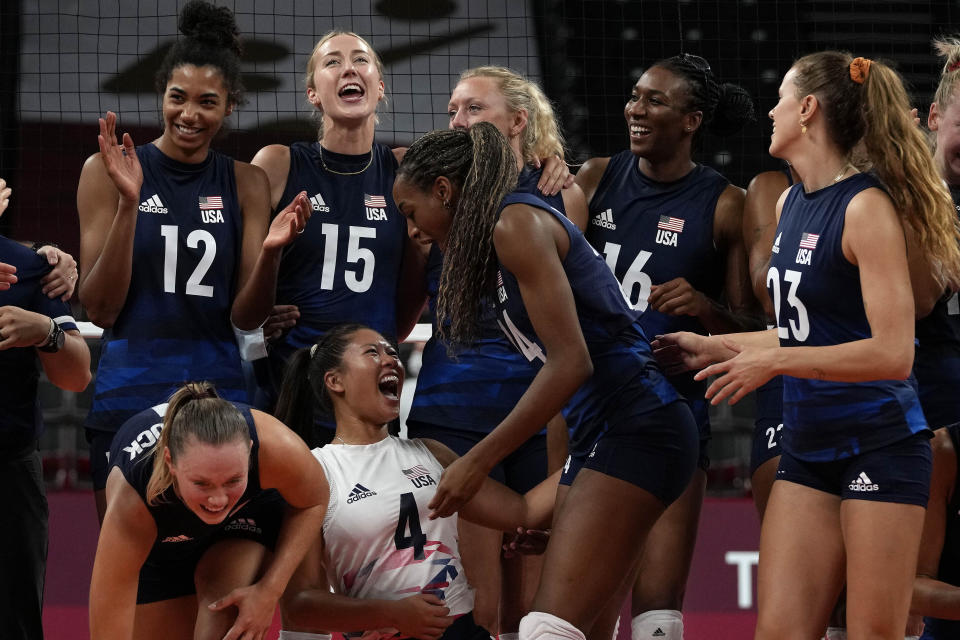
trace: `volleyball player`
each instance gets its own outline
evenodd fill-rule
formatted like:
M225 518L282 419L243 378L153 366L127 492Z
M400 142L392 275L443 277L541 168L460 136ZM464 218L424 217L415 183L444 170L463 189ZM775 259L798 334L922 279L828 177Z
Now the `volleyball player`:
M4 488L4 523L0 530L0 615L4 637L13 640L43 639L42 608L48 540L48 511L38 444L43 428L38 392L40 369L56 387L71 391L82 391L90 381L90 353L78 330L68 305L56 295L52 298L45 293L45 280L51 269L49 263L29 248L0 235L0 269L5 275L0 290L0 483ZM0 178L0 216L6 209L13 190Z
M476 492L490 469L534 433L566 404L570 423L578 426L571 440L571 450L587 457L557 513L533 610L520 623L520 638L556 637L582 638L627 575L652 524L688 484L696 462L696 428L689 410L652 361L648 344L636 322L639 312L628 306L612 273L571 222L533 195L512 193L516 183L516 158L494 126L480 122L466 131L432 132L410 147L399 170L394 196L415 233L438 244L446 257L438 297L438 331L453 344L469 344L477 333L477 309L487 293L496 299L498 321L516 347L540 368L528 390L496 428L446 470L430 506L439 517L453 513Z
M790 162L802 180L782 196L768 282L778 320L776 330L706 338L687 333L666 336L658 345L680 344L688 365L720 360L696 376L718 375L706 394L716 403L728 398L733 402L777 374L784 374L784 428L781 459L764 518L760 542L758 638L818 637L845 582L846 619L849 638L904 636L930 479L929 431L912 382L914 308L960 280L960 254L954 209L919 130L915 127L900 78L887 65L837 52L823 52L799 58L782 80L779 102L770 113L774 128L769 152ZM851 163L850 153L861 137L874 173L859 173Z
M270 145L260 150L251 162L267 171L270 203L273 208L305 189L317 219L285 252L280 267L276 299L280 315L271 319L271 325L288 329L270 345L268 359L256 363L259 384L265 395L257 403L265 408L274 406L285 362L296 349L310 345L332 326L348 320L361 320L388 337L403 339L416 323L424 303L423 250L407 236L404 220L394 206L391 193L395 171L402 152L374 142L378 105L386 98L381 61L371 46L362 38L353 33L332 31L319 40L309 58L306 71L306 94L319 122L317 141L289 145ZM333 424L324 422L307 438L310 446L328 443L333 434Z
M279 596L322 525L328 486L302 441L274 417L222 399L209 383L188 383L170 397L169 402L134 415L118 432L111 449L111 467L107 484L107 510L101 531L91 580L90 621L91 639L199 638L232 640L261 637L271 623Z
M958 537L958 518L960 494L957 490L960 411L956 390L960 381L960 310L956 292L948 291L937 303L930 315L917 323L917 345L914 367L921 404L930 426L938 429L932 442L933 466L930 494L922 536L911 613L924 616L923 639L942 640L960 635L960 541ZM955 207L960 205L960 166L955 160L960 141L956 125L960 120L960 105L957 101L960 76L960 40L953 37L934 40L934 46L944 61L939 84L929 113L928 124L936 139L934 158L941 175L949 187Z
M394 346L378 333L360 324L345 324L331 329L312 347L299 350L291 360L278 403L278 415L297 429L312 425L312 405L336 417L336 433L331 444L313 451L331 488L323 532L288 587L284 600L284 638L315 638L318 630L353 632L392 628L403 637L487 640L490 634L473 620L474 593L459 561L457 517L430 519L428 506L446 466L458 457L451 449L431 439L401 439L388 435L387 424L397 418L404 373ZM559 472L523 497L488 478L475 498L461 508L460 517L508 531L520 524L543 526L550 520Z
M648 337L683 329L712 335L745 330L752 324L747 262L742 237L744 191L710 168L693 161L693 153L704 131L728 136L753 119L753 103L744 88L718 82L706 60L686 53L656 62L639 77L624 110L631 148L612 157L587 160L575 179L589 198L590 222L584 236L603 255L633 307L643 312L639 323ZM700 431L699 465L688 488L657 523L647 538L632 593L632 635L635 640L657 637L680 640L683 634L681 608L695 543L709 460L706 449L711 434L704 382L695 381L689 371L668 378L691 406Z
M269 289L281 246L295 236L308 214L305 196L275 221L268 237L268 184L262 170L212 151L211 142L240 99L239 36L231 11L196 0L182 7L179 26L184 36L171 47L155 77L162 96L163 134L151 143L135 148L129 134L124 134L122 147L116 143L116 115L110 112L100 121L99 152L86 161L80 179L77 198L81 233L81 300L93 322L106 329L92 406L86 424L98 510L101 520L108 463L106 454L114 433L127 418L165 399L185 379L205 379L215 383L225 399L248 401L231 317L238 327L258 326L268 315L272 302Z
M454 358L447 353L447 345L435 335L426 343L407 425L409 437L432 438L463 455L508 414L534 378L536 370L507 340L498 326L492 304L483 309L483 328L476 342L458 350ZM540 169L541 161L563 165L563 139L550 102L536 84L508 68L487 66L465 70L452 92L448 107L451 128L468 128L476 122L489 122L495 125L511 146L520 173L516 191L538 195L577 224L582 230L586 220L586 206L580 188L574 185L554 195L545 195L539 187L551 188L550 169ZM460 549L470 581L477 591L474 614L480 624L500 635L516 633L520 619L527 610L538 581L542 556L531 555L501 559L502 532L460 521ZM492 469L491 477L523 494L562 466L565 456L566 426L558 416L547 429L552 433L539 432ZM428 293L434 318L443 258L438 246L432 246L427 263ZM552 438L563 446L547 445Z

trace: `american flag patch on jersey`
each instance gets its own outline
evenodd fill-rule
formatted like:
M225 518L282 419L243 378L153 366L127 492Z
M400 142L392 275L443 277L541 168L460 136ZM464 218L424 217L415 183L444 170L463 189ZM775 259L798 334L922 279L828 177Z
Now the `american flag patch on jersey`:
M364 194L364 206L372 208L384 208L388 205L386 205L385 197L381 195L372 195Z
M815 249L819 238L819 234L805 233L802 234L800 242L798 247L810 249Z
M429 475L429 470L421 465L417 465L409 469L402 470L403 474L407 477L412 480L421 476Z
M199 196L199 208L202 210L223 209L222 196L206 196L208 197Z
M676 218L671 216L661 215L658 222L658 228L679 233L683 231L684 223L684 219Z

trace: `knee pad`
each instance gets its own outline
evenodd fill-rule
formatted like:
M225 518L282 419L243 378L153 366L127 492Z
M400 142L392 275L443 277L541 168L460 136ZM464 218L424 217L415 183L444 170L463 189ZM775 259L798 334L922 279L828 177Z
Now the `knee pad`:
M681 612L676 610L652 610L639 615L633 618L631 624L631 634L632 640L683 640L683 621Z
M586 640L585 635L578 629L567 621L547 613L532 611L522 618L519 627L519 640Z

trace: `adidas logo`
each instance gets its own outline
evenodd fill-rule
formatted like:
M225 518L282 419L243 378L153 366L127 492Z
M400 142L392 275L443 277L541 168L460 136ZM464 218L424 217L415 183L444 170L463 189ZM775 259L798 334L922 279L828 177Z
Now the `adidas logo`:
M183 542L192 540L193 538L183 534L176 536L170 536L163 539L160 543L168 543Z
M263 532L256 524L254 519L250 518L237 518L232 521L225 527L224 531L245 531L259 534Z
M154 195L139 205L139 211L144 212L167 214L168 210L161 202L157 194Z
M658 627L654 632L653 632L651 637L665 637L666 634L664 633L662 629Z
M849 489L853 491L866 492L879 491L879 485L872 482L864 472L861 472L857 478L849 485Z
M377 495L376 492L370 490L358 483L357 483L348 496L346 503L349 504L371 496Z
M775 253L779 253L779 246L781 238L782 232L777 235L776 239L772 248L772 252Z
M604 211L600 212L597 216L592 219L591 223L597 226L612 230L616 230L616 225L613 221L612 208L609 208Z
M323 212L329 212L330 210L329 206L327 206L322 197L321 193L318 193L310 198L311 205L314 211Z

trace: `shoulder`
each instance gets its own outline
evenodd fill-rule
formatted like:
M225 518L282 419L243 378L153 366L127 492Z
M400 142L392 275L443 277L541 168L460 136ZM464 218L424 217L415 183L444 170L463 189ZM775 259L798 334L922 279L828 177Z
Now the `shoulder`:
M265 170L258 165L237 160L234 160L234 169L237 179L238 189L242 190L256 188L258 189L267 184L267 174Z
M402 162L408 147L397 147L392 149L392 153L398 165Z
M268 169L280 163L285 164L289 164L290 154L290 147L285 145L277 144L273 144L261 148L255 155L251 162L253 164Z
M883 219L896 220L897 216L893 203L888 194L879 186L869 185L854 194L847 204L845 215L845 221L847 225L854 224L860 226L866 225Z
M598 185L610 162L611 157L600 157L587 160L580 168L575 177L575 183L581 187L588 203L590 202Z
M416 440L424 445L442 467L445 468L454 462L459 456L447 446L440 442L432 439L420 438Z
M747 195L774 195L778 196L791 185L783 171L765 171L755 176L750 182L747 188Z

